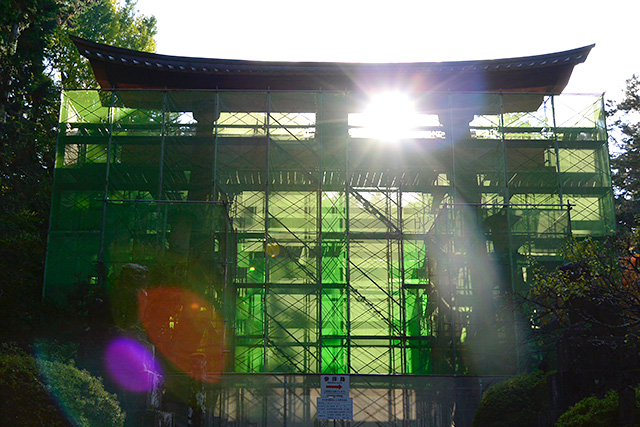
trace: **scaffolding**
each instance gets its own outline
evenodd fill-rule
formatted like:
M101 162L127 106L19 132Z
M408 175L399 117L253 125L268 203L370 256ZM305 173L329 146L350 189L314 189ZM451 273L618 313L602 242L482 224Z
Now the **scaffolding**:
M531 265L557 263L556 251L569 236L604 236L615 228L604 109L601 97L588 96L490 93L413 93L415 109L409 126L396 114L367 118L368 97L361 93L329 92L167 91L114 91L64 91L61 111L44 296L62 300L83 284L109 287L124 302L137 289L122 290L122 273L133 267L146 271L138 286L178 286L206 298L225 320L225 371L231 374L279 374L304 382L311 374L396 375L403 380L387 380L383 388L409 390L414 375L512 375L523 358L518 319L504 295L525 290ZM379 137L381 124L393 137ZM316 405L309 391L306 404ZM415 410L404 420L415 419Z

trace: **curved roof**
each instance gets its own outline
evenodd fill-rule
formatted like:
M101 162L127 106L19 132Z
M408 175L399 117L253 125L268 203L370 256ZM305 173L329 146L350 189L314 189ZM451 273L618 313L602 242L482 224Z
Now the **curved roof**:
M101 44L71 36L73 41L82 55L89 59L97 80L102 88L171 89L275 90L327 90L365 91L377 88L402 88L406 90L429 91L560 93L566 85L575 65L584 62L594 45L561 52L526 57L486 60L446 62L376 63L304 62L283 62L211 59L173 56L142 52Z

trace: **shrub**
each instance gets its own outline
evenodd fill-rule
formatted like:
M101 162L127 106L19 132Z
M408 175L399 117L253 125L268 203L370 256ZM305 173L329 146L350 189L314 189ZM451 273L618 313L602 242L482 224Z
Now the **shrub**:
M109 393L105 390L101 379L94 377L85 370L81 370L72 364L59 362L40 361L38 363L52 394L68 416L76 426L94 426L98 425L119 427L124 424L124 414L121 410L116 395Z
M119 405L116 396L105 391L101 380L90 375L87 371L78 369L73 363L64 363L56 361L37 360L22 351L12 349L0 353L0 402L2 402L0 413L0 425L23 426L67 426L71 424L78 426L92 426L119 427L123 426L125 417Z
M614 391L609 391L602 400L593 396L581 400L560 416L556 426L561 427L606 427L618 425L619 398L618 393ZM640 407L640 389L636 387L635 392L636 407ZM637 421L634 425L640 425Z
M578 402L567 411L561 415L557 422L556 426L563 427L582 426L599 427L597 426L608 427L617 425L618 401L618 396L616 392L610 391L602 400L592 396L585 398Z
M69 425L64 416L58 409L48 392L46 386L39 376L38 369L34 359L25 354L18 351L14 350L0 354L0 408L0 425L13 426L65 426Z
M473 427L502 427L515 426L520 427L537 426L537 414L547 411L548 405L546 382L546 375L539 372L512 377L491 387L484 393L479 406L474 416Z

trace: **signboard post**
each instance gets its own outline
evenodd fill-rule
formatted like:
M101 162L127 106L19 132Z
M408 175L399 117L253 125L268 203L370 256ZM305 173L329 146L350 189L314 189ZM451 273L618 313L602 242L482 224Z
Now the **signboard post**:
M317 400L317 419L322 420L353 420L353 398L323 398L319 397Z
M353 420L353 399L349 397L350 389L350 381L348 375L324 374L321 377L321 397L317 398L317 419L322 420Z
M330 375L326 374L321 376L321 397L325 398L334 397L349 397L350 389L350 381L348 375Z

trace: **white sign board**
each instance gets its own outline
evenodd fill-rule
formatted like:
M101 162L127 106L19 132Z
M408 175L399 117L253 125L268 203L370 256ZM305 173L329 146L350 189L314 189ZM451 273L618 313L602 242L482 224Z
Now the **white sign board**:
M345 398L349 397L350 387L349 375L331 374L323 374L321 377L321 397L325 398L330 397L340 397Z
M317 419L322 420L353 420L353 398L339 398L335 397L331 398L325 398L317 397Z

